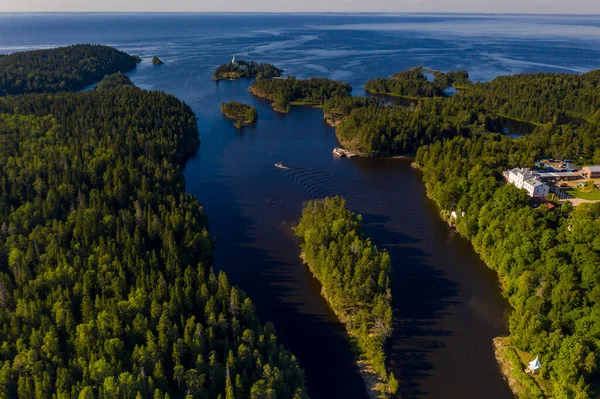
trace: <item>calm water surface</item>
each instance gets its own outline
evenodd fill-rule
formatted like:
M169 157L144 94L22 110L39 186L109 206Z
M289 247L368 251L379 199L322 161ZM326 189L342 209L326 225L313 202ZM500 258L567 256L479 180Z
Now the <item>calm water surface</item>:
M439 70L468 69L474 79L485 80L502 74L539 71L583 72L598 66L600 51L600 17L444 15L236 15L0 14L0 52L8 52L83 42L110 44L143 57L144 61L130 76L139 87L169 91L191 105L199 118L202 147L185 169L188 190L199 197L209 216L217 245L216 268L227 271L232 282L242 287L253 299L261 320L275 322L281 342L295 353L306 373L309 392L312 398L364 398L366 394L342 327L320 296L320 287L299 260L298 244L290 228L299 217L303 201L330 195L343 195L352 209L363 214L368 235L391 255L394 273L395 333L390 342L390 362L400 381L404 398L511 398L511 394L500 375L492 353L492 337L507 334L508 305L500 295L495 275L481 262L468 243L441 221L433 203L427 199L419 172L411 168L409 159L334 159L330 153L336 142L333 129L323 123L321 110L295 107L289 115L274 114L268 103L255 99L247 91L250 81L214 83L210 80L213 68L229 60L234 53L242 58L275 63L298 77L323 76L348 81L360 95L365 81L417 65ZM259 123L240 132L220 115L219 103L234 99L247 102L259 108ZM148 62L156 54L166 63L158 68ZM289 171L274 168L276 161L290 166Z

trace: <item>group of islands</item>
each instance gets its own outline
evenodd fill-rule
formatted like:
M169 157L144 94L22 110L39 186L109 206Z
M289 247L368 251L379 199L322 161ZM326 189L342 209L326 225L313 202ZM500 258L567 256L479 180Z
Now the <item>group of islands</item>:
M58 397L119 397L266 398L307 399L303 373L295 357L278 343L273 324L258 322L252 303L239 288L230 285L225 274L211 271L214 251L206 217L197 199L184 191L182 167L199 146L196 118L190 107L167 93L138 89L126 75L141 59L107 46L81 45L0 56L0 353L0 397L35 397L39 392ZM369 96L355 97L349 84L323 78L295 79L273 65L235 60L216 69L214 80L255 79L249 89L255 96L269 100L276 112L288 112L297 104L322 108L325 121L333 126L343 150L369 157L414 154L429 195L499 278L500 288L511 305L510 336L495 339L496 357L517 398L590 398L598 396L600 344L600 205L533 201L524 191L505 183L502 172L516 167L534 167L541 158L563 159L582 164L600 164L600 70L581 74L543 73L503 76L488 82L471 82L467 71L441 72L419 67L365 83ZM362 217L350 211L342 197L308 201L295 228L304 261L322 285L322 294L347 330L371 397L388 397L403 387L387 362L386 340L393 334L392 273L389 255L376 247L362 232ZM224 115L241 127L256 121L256 108L234 101L220 105ZM507 119L532 125L532 132L515 140L497 129ZM542 366L538 375L526 374L524 365L538 355ZM387 101L392 95L409 101L401 106ZM79 91L96 82L96 90Z

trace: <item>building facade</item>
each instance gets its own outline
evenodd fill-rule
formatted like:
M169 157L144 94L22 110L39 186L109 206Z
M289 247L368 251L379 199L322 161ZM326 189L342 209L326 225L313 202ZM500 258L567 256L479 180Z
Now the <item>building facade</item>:
M582 175L587 178L600 178L600 165L597 165L593 166L587 166L583 168L582 169Z
M509 171L508 170L507 179L508 183L513 185L520 189L525 189L530 197L536 197L545 198L549 193L550 187L542 182L539 173L526 168L515 168Z
M508 183L516 186L517 188L522 189L525 181L532 178L537 177L537 173L530 169L524 168L515 168L510 170L508 176Z
M549 193L550 187L539 180L535 178L531 178L524 181L522 188L527 192L530 197L536 197L545 198Z

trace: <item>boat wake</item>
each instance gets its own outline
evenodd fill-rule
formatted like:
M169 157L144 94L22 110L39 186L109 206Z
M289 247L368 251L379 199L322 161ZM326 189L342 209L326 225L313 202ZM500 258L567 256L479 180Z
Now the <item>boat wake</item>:
M331 174L307 168L288 166L281 164L280 169L284 169L288 178L289 178L306 191L312 199L317 199L337 195L345 198L349 207L355 209L367 210L375 212L380 208L381 201L384 192L383 188L375 184L359 180Z

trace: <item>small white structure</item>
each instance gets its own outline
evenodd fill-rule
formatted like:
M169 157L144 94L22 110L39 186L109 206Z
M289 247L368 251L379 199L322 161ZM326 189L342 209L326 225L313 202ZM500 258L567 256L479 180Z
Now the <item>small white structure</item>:
M453 211L451 212L451 216L453 219L457 219L459 216L463 217L465 216L465 212L463 211L459 213L455 212L457 211Z
M528 372L531 374L537 374L539 371L541 367L539 360L539 357L536 357L533 361L529 362L528 368Z
M236 62L236 55L234 54L232 59L231 64L235 64Z
M550 187L542 182L539 173L526 168L515 168L507 172L509 173L507 179L508 183L513 185L520 189L525 189L530 197L538 197L545 198L549 193Z
M549 186L540 181L535 178L531 178L523 182L523 189L525 189L530 197L538 197L545 198L549 193Z

